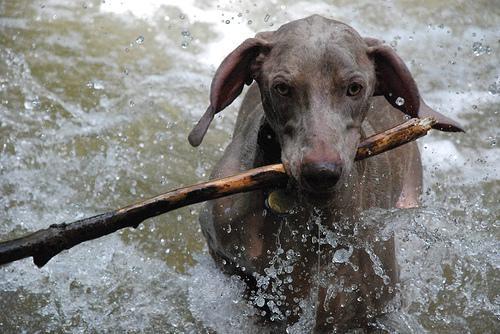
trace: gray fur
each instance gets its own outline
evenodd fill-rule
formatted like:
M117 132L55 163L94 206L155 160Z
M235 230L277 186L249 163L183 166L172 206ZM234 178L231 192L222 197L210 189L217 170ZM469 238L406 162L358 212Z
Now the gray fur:
M232 175L251 168L282 161L291 179L289 191L297 197L299 205L293 213L285 215L274 212L264 205L270 191L255 191L210 201L199 219L211 254L221 269L230 274L238 274L245 278L249 287L249 299L259 305L259 296L276 304L279 296L282 304L277 309L271 304L262 308L266 313L263 321L278 323L284 327L297 321L302 312L298 301L314 295L317 301L315 332L325 332L335 329L342 332L350 328L368 328L372 317L384 313L384 308L393 297L398 278L393 238L377 241L370 240L370 235L363 236L373 247L373 251L382 263L386 282L373 270L373 260L363 247L355 248L349 260L351 264L332 264L331 256L339 247L322 246L322 255L315 254L319 246L312 241L318 227L310 222L312 216L320 217L322 226L342 237L349 237L361 211L372 207L385 208L414 206L418 204L422 181L421 163L417 145L413 143L361 162L353 162L359 140L403 122L405 116L382 97L373 97L377 82L374 62L369 55L369 45L354 29L342 23L316 15L281 26L277 31L257 34L266 49L256 55L249 74L257 83L250 87L240 109L232 140L210 177L215 178ZM281 249L301 255L294 260L293 272L280 274L267 285L259 285L259 277L269 277L269 270ZM289 96L280 96L274 87L280 82L286 83L292 90ZM353 81L364 87L357 96L348 96L345 92ZM336 284L358 287L351 292L341 291L332 295L332 287ZM293 281L291 290L286 283L277 284L289 276Z

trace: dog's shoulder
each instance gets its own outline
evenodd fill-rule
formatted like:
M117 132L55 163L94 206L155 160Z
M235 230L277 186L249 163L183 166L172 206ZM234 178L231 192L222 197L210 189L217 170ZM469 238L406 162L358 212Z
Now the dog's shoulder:
M264 122L264 114L260 98L258 87L252 85L245 96L238 114L232 137L230 142L226 148L222 157L217 164L211 177L214 178L232 175L255 167L256 162L260 153L258 147L259 133Z

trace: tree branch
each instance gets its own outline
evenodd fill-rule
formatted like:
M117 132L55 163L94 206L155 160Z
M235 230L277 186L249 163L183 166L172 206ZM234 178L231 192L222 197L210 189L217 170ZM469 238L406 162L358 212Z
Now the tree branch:
M279 187L287 185L288 177L282 164L277 164L256 168L233 176L201 183L173 190L144 201L112 211L70 223L54 224L45 229L37 231L20 238L0 243L0 265L32 256L34 262L38 267L42 267L53 257L65 249L69 249L83 242L101 237L127 227L136 227L146 219L192 204L239 193L270 187ZM355 160L361 160L382 153L423 136L430 130L435 121L429 117L425 119L412 119L402 124L381 133L368 138L359 145Z

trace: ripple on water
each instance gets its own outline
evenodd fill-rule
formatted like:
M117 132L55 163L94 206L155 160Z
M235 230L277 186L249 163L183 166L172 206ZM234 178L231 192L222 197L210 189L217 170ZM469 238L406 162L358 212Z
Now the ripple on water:
M435 133L420 140L425 168L424 207L419 209L369 212L367 224L386 224L381 237L396 236L401 275L402 309L383 320L379 326L402 332L422 333L493 332L498 326L500 304L498 279L500 264L498 233L499 164L498 137L498 17L481 0L451 7L447 2L429 2L427 8L418 7L417 2L399 1L375 6L368 0L339 5L318 1L290 3L279 0L275 6L249 6L244 2L224 1L217 5L207 1L182 1L174 6L159 0L109 1L92 6L58 1L41 5L31 1L21 0L2 5L0 63L0 235L12 237L58 222L69 221L125 204L207 176L230 137L236 109L230 108L223 118L217 118L202 147L196 151L187 145L186 136L198 116L205 110L210 78L221 59L245 37L292 19L319 12L352 24L363 34L381 38L393 43L410 68L428 103L465 124L467 135L448 135ZM0 268L0 332L34 332L43 330L73 332L109 331L199 333L262 332L251 316L255 310L242 298L243 284L235 277L222 276L208 256L196 220L197 212L185 209L148 222L139 230L127 230L77 247L56 257L39 271L28 260ZM338 261L348 262L350 247L330 232L319 242L346 250L336 256ZM313 319L311 301L303 301L302 308L308 312L289 333L307 332ZM282 263L283 273L293 272L293 265ZM383 267L373 258L378 273L383 276Z

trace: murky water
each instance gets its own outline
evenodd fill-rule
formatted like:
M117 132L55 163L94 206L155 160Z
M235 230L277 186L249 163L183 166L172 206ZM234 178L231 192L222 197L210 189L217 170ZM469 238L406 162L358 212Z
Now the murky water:
M500 99L500 8L495 1L424 1L384 1L382 6L371 1L273 1L262 4L239 1L162 1L158 0L54 1L0 0L0 240L8 239L56 223L93 215L176 187L204 180L229 140L238 105L232 106L216 121L200 149L190 148L185 136L206 106L211 75L223 56L244 39L258 31L272 29L289 20L317 13L347 22L363 34L384 39L394 47L410 67L427 101L439 110L460 120L468 132L464 135L433 133L420 141L425 167L424 207L411 210L375 211L369 216L375 221L385 221L396 234L401 268L403 308L385 325L409 333L494 333L500 331L499 153L498 142ZM259 333L250 316L252 309L241 299L242 283L219 273L210 260L196 219L200 206L192 206L148 221L136 230L128 230L81 245L54 258L42 269L35 268L30 259L0 267L0 333L76 332ZM307 316L294 330L307 328Z

